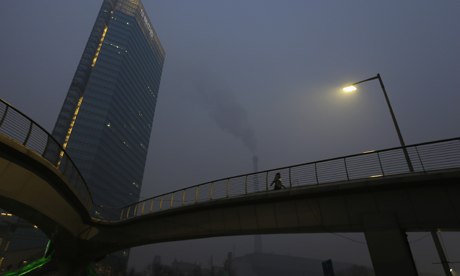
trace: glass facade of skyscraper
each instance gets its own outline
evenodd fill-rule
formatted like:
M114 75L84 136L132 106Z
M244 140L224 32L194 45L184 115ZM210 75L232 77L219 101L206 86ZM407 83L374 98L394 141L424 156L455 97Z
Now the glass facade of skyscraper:
M78 167L90 189L95 204L102 206L93 215L106 217L118 214L112 207L120 207L139 200L145 164L159 88L165 54L156 33L153 28L141 2L137 0L104 0L76 71L53 131L53 135L63 146ZM98 272L102 275L125 275L128 252L124 251L109 255L98 267Z
M53 133L75 162L89 186L95 203L107 207L119 207L138 200L140 192L149 141L160 82L165 54L141 2L137 0L104 0L58 118Z

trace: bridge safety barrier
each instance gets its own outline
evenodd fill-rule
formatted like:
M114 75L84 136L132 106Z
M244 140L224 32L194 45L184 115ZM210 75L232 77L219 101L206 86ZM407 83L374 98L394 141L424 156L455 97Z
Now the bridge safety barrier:
M70 157L56 140L42 127L30 118L0 98L0 134L5 136L22 145L47 160L60 171L70 189L78 198L91 215L93 211L93 203L91 193L78 169Z
M6 136L46 159L58 170L66 180L67 185L71 189L86 208L93 219L101 221L118 221L130 219L149 214L171 209L214 200L238 197L251 194L273 192L272 182L276 174L280 173L283 184L288 190L310 185L321 185L331 183L345 183L349 181L364 179L381 178L394 175L417 173L448 169L460 168L460 137L406 146L374 151L306 163L215 180L149 198L120 208L116 207L101 206L94 203L89 189L78 169L70 157L56 140L43 128L11 105L0 99L0 135Z
M293 189L302 186L344 182L369 178L379 178L394 175L425 172L460 167L460 137L406 146L407 157L403 147L398 147L375 151L369 151L358 154L312 162L226 178L212 181L156 196L122 208L119 219L124 220L170 209L214 200L249 195L247 194L272 192L273 188L272 183L276 173L280 173L283 184L287 189Z

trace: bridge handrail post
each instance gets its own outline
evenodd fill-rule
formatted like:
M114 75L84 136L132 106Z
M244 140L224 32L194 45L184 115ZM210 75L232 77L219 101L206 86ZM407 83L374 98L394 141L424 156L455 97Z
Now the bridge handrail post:
M290 189L292 189L292 178L291 171L291 167L289 167L288 171L289 183Z
M317 167L317 162L314 163L315 167L313 168L315 168L315 172L316 184L319 185L319 181Z
M163 195L160 199L159 208L159 210L162 210L163 200Z
M145 202L146 201L142 202L141 215L143 215L144 214Z
M123 220L123 216L125 208L122 208L120 214L120 221Z
M27 143L30 137L32 131L33 123L32 121L29 121L29 127L28 132L25 139L24 140L23 145L25 146Z
M209 196L209 200L212 200L213 198L214 183L215 182L211 182L210 185Z
M248 187L247 183L248 175L246 175L245 178L245 195L249 194L248 193Z
M377 152L377 156L378 158L379 164L381 171L382 176L386 175L385 174L382 163L381 159L380 152Z
M347 178L347 182L348 181L350 180L348 170L346 159L347 158L343 158L344 162L345 170Z
M155 202L154 198L152 198L150 208L150 212L154 212L154 200Z
M417 155L418 158L422 167L423 172L427 172L425 170L425 168L420 155L418 149L418 148L416 145L415 148Z
M226 196L228 199L229 195L229 186L230 178L227 178L226 187Z
M266 190L267 192L269 190L268 179L268 170L265 174L265 178Z
M129 217L129 213L130 213L131 206L129 206L126 213L126 219L130 218Z
M3 124L4 120L5 119L7 114L9 110L9 105L5 104L6 108L5 107L5 111L0 119L0 128Z
M174 194L174 193L171 194L170 205L170 209L173 208Z
M185 202L186 190L187 189L183 189L182 192L182 204L181 202L182 206L183 206Z
M136 203L134 208L133 217L136 217L137 215L138 208L138 204Z

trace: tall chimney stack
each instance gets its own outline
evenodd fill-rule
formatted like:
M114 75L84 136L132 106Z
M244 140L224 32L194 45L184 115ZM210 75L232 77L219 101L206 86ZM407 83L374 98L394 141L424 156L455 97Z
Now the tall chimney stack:
M262 253L262 239L261 235L255 235L254 238L254 253ZM255 155L253 157L253 169L254 173L258 172L258 157L259 156ZM259 186L258 175L255 175L254 182L256 192L257 191L259 191Z

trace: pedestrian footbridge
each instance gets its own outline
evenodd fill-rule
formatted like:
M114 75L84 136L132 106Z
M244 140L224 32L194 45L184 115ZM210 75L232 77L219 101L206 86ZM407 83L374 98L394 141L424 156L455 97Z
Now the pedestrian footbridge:
M404 275L417 275L404 232L413 231L460 231L460 137L407 146L362 153L215 180L150 198L119 209L102 207L92 200L91 192L72 160L48 132L14 107L2 101L0 105L0 207L35 224L48 236L55 246L56 256L65 271L76 271L87 262L99 259L109 253L122 249L152 243L221 236L259 234L290 233L364 232L377 276L398 270ZM270 185L274 175L280 172L286 189L273 191Z

